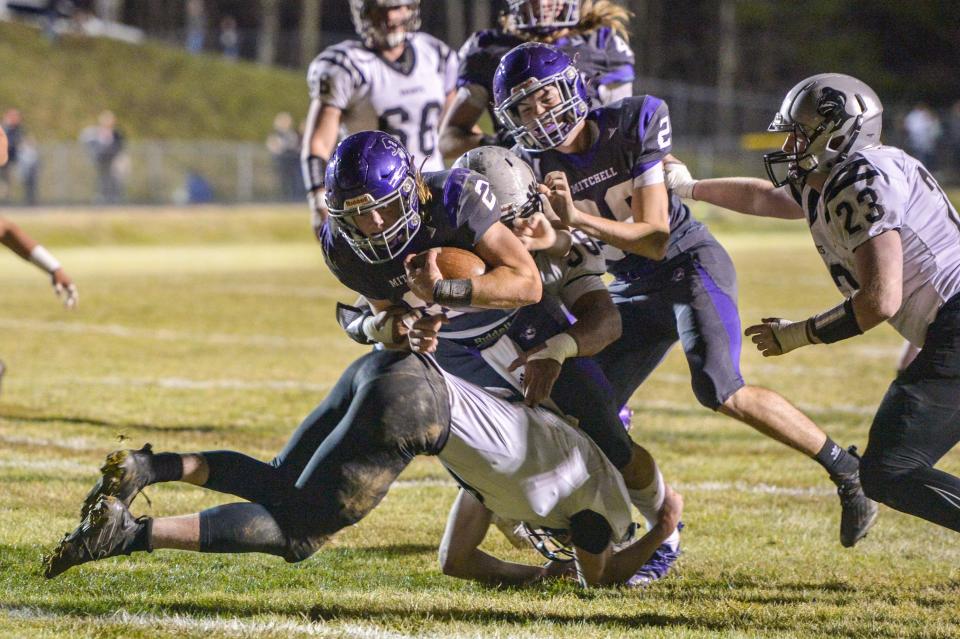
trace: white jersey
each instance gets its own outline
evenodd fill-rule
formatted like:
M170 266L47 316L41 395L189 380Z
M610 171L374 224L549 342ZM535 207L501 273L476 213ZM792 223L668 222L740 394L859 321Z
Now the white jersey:
M451 473L479 495L485 506L503 518L524 521L535 527L569 529L572 516L584 510L591 510L603 516L612 527L614 544L628 537L631 530L631 514L629 497L620 473L588 437L545 409L534 409L497 398L479 387L443 372L447 385L451 414L449 437L438 458Z
M435 37L420 31L408 35L406 53L395 63L386 62L377 52L365 47L360 41L350 40L328 47L312 61L308 73L308 86L311 99L320 99L322 103L342 110L342 124L347 133L378 129L397 137L413 156L418 166L425 160L423 171L438 171L444 168L437 141L440 117L448 93L455 88L458 63L456 53Z
M533 255L541 275L544 294L555 298L569 309L584 294L598 290L607 290L601 278L607 269L600 246L580 230L572 230L573 240L569 253L562 258L552 257L541 251Z
M922 347L928 327L944 302L960 291L960 217L936 181L921 163L898 148L886 145L860 150L830 172L820 195L808 186L794 196L805 212L817 248L839 290L849 298L858 288L854 252L864 242L889 230L899 230L903 251L903 288L901 309L888 321L898 332L916 346Z

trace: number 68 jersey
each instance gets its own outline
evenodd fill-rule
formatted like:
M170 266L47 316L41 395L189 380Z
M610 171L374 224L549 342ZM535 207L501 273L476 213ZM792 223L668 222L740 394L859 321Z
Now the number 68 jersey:
M960 291L960 217L936 181L919 161L895 147L878 146L859 151L831 171L820 194L806 186L799 192L792 187L793 196L805 212L815 244L837 287L848 298L861 287L856 279L855 251L863 243L887 231L896 230L900 233L903 253L902 307L889 321L898 332L916 346L922 347L927 329L942 304Z
M395 136L414 157L417 165L426 160L423 171L438 171L444 168L437 141L439 122L447 94L455 88L458 64L456 53L433 36L419 32L408 34L406 50L396 62L388 62L377 52L367 48L358 40L350 40L328 47L312 61L308 71L308 86L311 99L319 99L322 105L336 107L342 111L342 125L349 133L377 129Z

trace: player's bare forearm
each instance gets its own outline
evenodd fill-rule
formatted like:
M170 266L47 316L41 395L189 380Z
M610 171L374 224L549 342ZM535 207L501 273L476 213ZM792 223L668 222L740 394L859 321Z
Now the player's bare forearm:
M898 312L902 304L903 274L903 262L901 238L899 232L892 230L883 233L869 240L858 247L855 252L857 276L862 285L852 298L853 308L857 323L862 331L866 331L889 319Z
M501 309L516 308L539 302L542 294L542 282L538 271L520 267L500 266L489 271L481 276L471 278L473 289L471 306L481 308Z
M693 199L705 202L733 211L749 215L785 219L802 219L804 215L803 210L795 202L786 187L776 188L768 180L746 177L730 177L698 180L693 188Z
M30 237L16 225L12 222L0 217L0 243L7 247L23 259L29 260L31 252L37 245L37 242Z
M547 571L540 567L504 561L490 555L476 548L472 553L455 563L444 563L442 567L444 574L457 578L473 580L490 585L505 586L521 586L533 584L547 577Z
M602 241L621 250L656 260L662 259L666 253L666 248L669 241L669 227L662 224L654 224L643 222L622 222L603 218L580 210L575 226L591 237Z
M587 292L575 302L570 312L578 319L566 332L576 340L578 347L578 356L593 356L621 337L622 327L620 314L606 290Z

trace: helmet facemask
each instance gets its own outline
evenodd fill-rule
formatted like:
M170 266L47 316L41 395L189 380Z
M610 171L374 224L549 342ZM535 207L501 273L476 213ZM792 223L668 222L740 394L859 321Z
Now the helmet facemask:
M576 559L575 551L571 543L569 531L558 531L532 527L529 523L523 522L528 538L535 549L549 561L564 563L570 562Z
M542 79L531 77L511 89L510 97L494 109L498 119L510 132L521 148L528 151L539 151L552 149L563 144L575 127L586 118L589 108L577 89L577 82L583 83L576 68L571 65L561 72ZM554 87L560 97L559 103L524 125L519 113L519 106L526 98L540 92Z
M507 15L509 28L519 31L530 31L536 33L547 33L555 30L577 26L580 19L580 0L507 0Z
M531 184L528 193L528 198L521 203L512 202L501 205L501 209L500 222L511 228L517 219L525 219L530 217L537 213L543 213L543 207L539 192L536 189L535 184Z
M335 223L335 228L359 257L369 264L385 263L400 256L413 239L420 227L419 202L416 180L412 175L408 175L396 190L378 200L368 193L345 200L343 209L336 209L328 204L330 216ZM361 230L357 222L357 217L392 206L399 206L399 214L395 222L382 231L368 235Z
M351 0L350 4L355 30L367 47L388 49L398 47L404 43L408 34L417 31L420 27L420 5L419 0ZM404 7L409 7L411 11L410 16L403 25L403 29L399 31L393 31L387 22L389 8Z

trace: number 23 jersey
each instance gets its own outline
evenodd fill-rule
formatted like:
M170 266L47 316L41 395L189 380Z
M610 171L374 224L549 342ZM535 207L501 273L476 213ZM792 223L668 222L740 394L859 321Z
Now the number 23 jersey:
M960 217L936 181L921 163L898 148L887 146L879 146L859 151L832 170L824 185L822 194L806 186L800 191L792 187L792 194L804 211L816 246L838 289L848 298L861 287L856 278L855 251L867 241L893 229L900 233L903 255L902 307L889 321L898 332L916 346L922 347L927 329L942 304L960 291Z
M367 48L358 40L349 40L329 47L313 60L308 71L308 86L311 99L319 99L322 103L342 110L342 123L348 133L377 129L395 136L414 157L417 165L425 159L424 171L438 171L444 168L437 141L440 116L448 93L455 88L458 63L456 53L439 40L425 33L415 32L408 35L406 52L394 64L387 61L377 52Z

